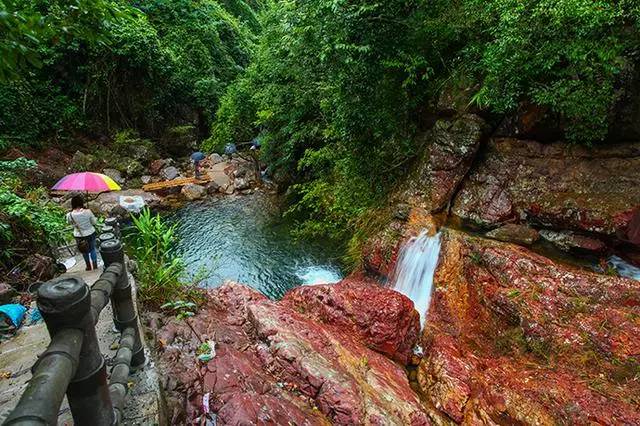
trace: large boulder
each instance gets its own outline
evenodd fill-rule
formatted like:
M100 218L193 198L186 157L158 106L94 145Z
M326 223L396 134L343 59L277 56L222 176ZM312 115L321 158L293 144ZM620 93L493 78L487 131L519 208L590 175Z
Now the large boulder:
M200 343L190 327L181 321L171 320L158 331L159 361L173 423L192 424L203 412L203 401L208 401L208 409L215 413L219 424L250 424L351 425L356 424L429 425L428 415L410 386L404 369L383 355L366 347L350 323L330 325L331 321L322 322L306 314L302 304L295 309L286 303L275 303L250 288L235 284L227 284L208 292L205 303L196 316L189 319L190 325L202 340L215 340L216 355L210 362L196 361L195 352ZM317 302L309 304L315 309Z
M489 142L481 160L465 180L454 202L453 213L462 218L483 226L493 227L516 220L525 221L549 228L591 232L611 236L623 233L630 221L635 207L640 204L640 143L592 148L572 146L561 143L544 145L538 142L512 139L494 139Z
M495 424L495 419L500 419L500 424L638 424L640 420L639 400L640 342L636 337L640 331L640 282L595 273L556 263L523 247L470 236L453 230L444 230L439 262L434 279L435 288L422 339L426 355L419 366L418 384L432 404L457 422L465 424Z
M348 330L368 347L404 364L408 363L420 330L419 315L408 298L390 289L382 289L377 285L364 280L346 280L334 285L319 285L298 287L287 294L282 303L321 323L335 326L343 330Z
M410 174L408 180L404 182L399 192L394 198L399 201L423 208L431 212L441 211L448 205L457 188L469 169L482 140L485 128L485 122L479 117L472 114L466 114L450 120L440 120L436 122L432 130L425 135L423 143L426 147L414 170Z
M213 182L220 188L227 188L231 184L231 180L225 171L227 165L223 162L214 165L208 172L211 182Z
M234 185L236 190L240 191L248 189L251 187L250 182L245 178L236 178L234 181Z
M120 171L115 169L107 168L103 170L103 174L104 174L112 179L112 180L121 185L124 184L125 180Z
M177 168L173 166L169 166L162 169L160 175L163 179L167 180L171 180L175 179L179 176L179 172Z
M154 175L158 175L161 173L162 169L171 165L172 165L170 161L166 159L158 159L153 161L149 164L148 169L149 174Z
M138 189L132 189L128 190L105 192L100 194L93 200L89 201L88 206L95 213L104 216L115 216L128 218L129 214L119 203L120 196L125 197L140 196L144 200L145 205L153 209L161 206L162 200L158 195Z
M487 233L486 236L500 241L517 243L518 244L531 245L539 239L540 235L536 230L525 225L515 224L506 224Z
M192 201L203 198L207 194L207 190L204 186L195 184L189 184L182 187L181 192L182 196L186 198L187 200Z
M540 235L543 239L551 243L561 250L568 252L589 252L600 253L606 250L606 245L603 241L590 237L581 235L568 231L563 231L559 232L550 230L541 230Z
M212 153L208 158L209 162L213 165L220 163L226 160L219 154L217 153Z

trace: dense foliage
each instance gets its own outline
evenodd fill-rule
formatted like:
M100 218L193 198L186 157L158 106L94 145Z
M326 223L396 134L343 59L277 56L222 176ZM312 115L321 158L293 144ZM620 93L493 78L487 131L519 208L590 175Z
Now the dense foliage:
M49 201L44 188L27 188L24 184L24 175L36 167L36 163L30 160L20 158L13 161L0 161L0 274L5 274L14 266L19 265L22 260L35 252L49 252L49 246L56 246L64 235L63 231L66 226L63 209Z
M252 37L251 28L257 25L253 9L241 1L228 1L231 12L216 0L156 0L139 3L111 0L92 1L78 0L23 0L0 3L0 23L6 31L0 37L0 50L3 54L0 72L0 129L0 138L33 144L49 136L65 137L77 130L109 133L114 129L131 127L148 134L159 135L169 126L192 122L206 129L223 90L247 64Z
M210 150L218 150L228 143L247 142L260 134L264 158L277 180L290 188L290 215L299 220L301 233L342 238L351 234L365 212L379 204L406 172L406 167L419 149L414 136L428 124L442 91L458 87L472 88L468 102L495 119L515 111L524 101L545 108L572 143L593 144L606 139L622 73L637 74L640 39L640 4L634 0L435 0L348 1L344 0L151 0L137 3L123 0L0 0L0 139L31 145L50 137L63 138L77 131L112 135L123 128L133 129L141 139L156 140L172 129L194 124Z
M265 157L278 180L292 184L293 206L290 213L302 219L302 232L340 237L350 233L361 214L376 205L404 172L406 163L416 152L412 137L426 114L436 102L443 87L474 87L473 103L493 114L510 113L524 100L548 109L562 124L568 141L590 144L606 137L619 74L625 68L632 68L640 46L640 15L638 3L630 0L615 2L584 0L503 0L417 1L413 0L367 1L325 1L305 2L286 0L273 3L262 16L262 32L250 67L227 91L220 104L208 144L212 149L263 134Z

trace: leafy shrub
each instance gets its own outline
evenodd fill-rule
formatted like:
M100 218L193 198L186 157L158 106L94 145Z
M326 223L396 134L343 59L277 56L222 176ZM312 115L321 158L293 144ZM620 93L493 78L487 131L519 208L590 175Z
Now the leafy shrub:
M175 225L170 225L163 221L160 215L152 215L149 209L145 208L138 217L132 216L134 230L127 238L127 249L129 253L138 262L138 269L136 275L138 282L138 297L141 302L156 309L167 303L183 300L196 301L199 294L191 285L184 282L185 268L181 258L176 255L175 248L176 238Z
M44 188L25 188L22 179L26 173L36 167L36 162L20 158L12 161L0 161L0 270L8 271L11 267L20 263L22 259L33 253L50 253L50 247L57 245L64 240L64 230L67 226L64 215L64 211L57 205L50 201Z
M0 29L7 29L0 37L0 52L5 60L0 65L0 134L24 144L36 145L40 138L50 137L63 138L78 130L110 133L117 128L134 128L144 133L160 134L167 126L192 122L195 115L200 125L206 128L217 107L220 94L247 64L252 43L251 26L256 27L253 9L241 0L228 1L231 13L215 0L154 0L138 5L118 0L78 0L70 3L63 0L0 1Z

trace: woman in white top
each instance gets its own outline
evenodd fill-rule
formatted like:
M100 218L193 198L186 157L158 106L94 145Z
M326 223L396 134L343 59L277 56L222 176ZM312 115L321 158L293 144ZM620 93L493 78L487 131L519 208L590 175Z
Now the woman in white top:
M96 236L96 231L95 227L97 220L92 211L84 208L84 200L82 196L76 194L71 201L72 211L67 214L67 222L73 225L73 233L77 243L78 249L83 255L86 265L86 270L97 269Z

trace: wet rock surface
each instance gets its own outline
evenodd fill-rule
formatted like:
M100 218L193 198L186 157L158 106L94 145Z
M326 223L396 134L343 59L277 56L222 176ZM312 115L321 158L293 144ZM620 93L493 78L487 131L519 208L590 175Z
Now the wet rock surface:
M606 244L600 240L566 231L559 232L547 230L541 230L540 235L542 238L552 243L561 250L568 252L592 252L596 253L603 252L606 248Z
M429 418L409 384L405 370L387 357L368 348L361 337L368 334L344 315L336 315L340 320L334 323L329 316L318 320L323 314L319 299L327 295L332 300L340 300L340 294L332 294L320 285L316 291L300 292L291 296L288 302L277 303L269 300L256 291L241 285L229 283L208 292L206 305L188 322L203 340L216 340L216 356L206 364L196 361L195 351L200 342L185 323L173 319L162 326L157 333L159 348L159 364L164 376L172 424L194 424L208 408L217 415L217 424L298 424L302 425L329 424L430 424ZM378 287L371 287L370 294L378 289L384 295L389 291ZM407 303L397 303L397 309L406 309ZM346 292L350 285L343 282L344 289L337 292ZM311 310L306 315L304 306ZM395 318L402 318L398 311ZM378 341L373 337L369 343Z
M640 282L597 274L557 264L522 247L470 236L457 231L445 230L439 264L434 281L435 289L423 336L423 342L426 355L419 366L418 381L423 394L437 407L459 424L638 424L640 420L640 375L640 343L636 337L640 331Z
M189 184L182 187L181 192L182 196L186 198L187 200L192 201L199 199L205 196L207 192L207 190L204 186L195 184Z
M511 224L507 224L495 229L485 234L490 238L505 242L511 242L519 244L530 245L537 241L540 237L540 234L535 230L525 225Z
M450 120L438 120L431 131L426 134L423 142L427 147L407 181L403 183L403 190L395 197L413 206L421 207L431 212L440 211L448 205L457 188L467 172L479 148L486 126L483 119L473 114L466 114Z
M453 205L453 214L483 226L493 227L515 220L524 221L552 229L582 231L612 236L624 233L632 217L633 209L640 204L640 144L621 144L589 149L584 147L571 146L564 143L543 144L533 141L502 138L490 140L481 159L464 181Z
M385 355L403 364L407 364L419 334L420 327L418 314L413 308L413 304L409 299L390 289L383 289L371 282L350 280L333 285L304 286L296 288L288 293L281 303L319 322L344 330L348 330L368 347Z

